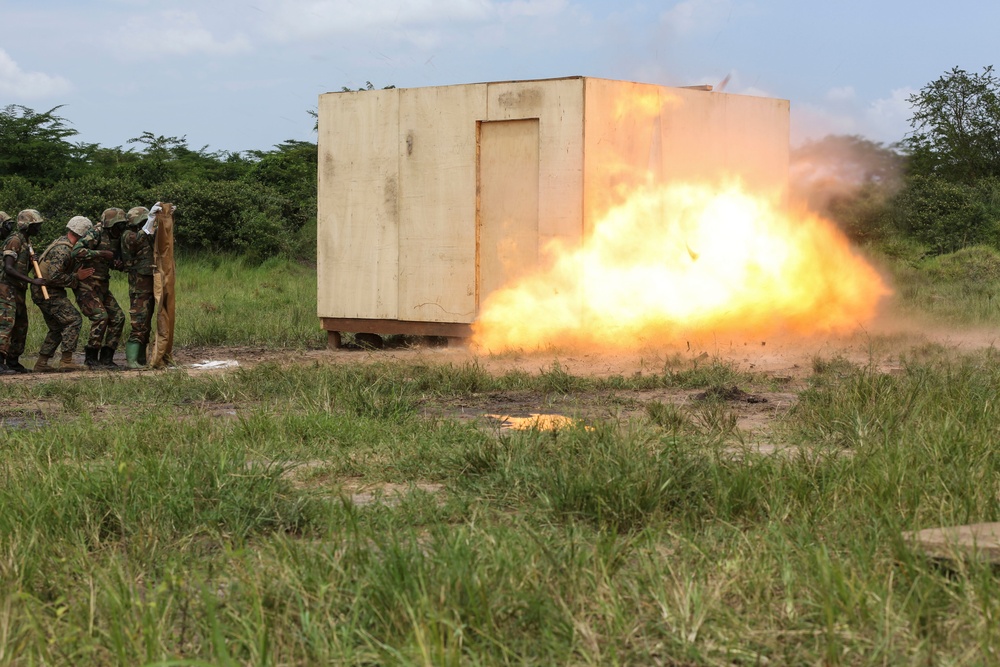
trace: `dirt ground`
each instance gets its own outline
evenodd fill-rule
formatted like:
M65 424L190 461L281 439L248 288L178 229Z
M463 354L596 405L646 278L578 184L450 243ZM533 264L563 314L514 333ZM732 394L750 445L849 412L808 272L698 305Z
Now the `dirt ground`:
M775 337L747 339L707 339L622 351L612 349L590 350L556 350L530 353L514 352L487 355L468 346L435 347L417 346L377 350L353 349L295 351L242 347L208 348L184 348L175 351L175 361L193 374L219 371L191 367L199 362L234 360L241 366L253 366L261 362L330 364L379 362L462 363L474 361L490 373L499 374L515 370L534 373L550 370L556 362L562 370L571 375L597 377L662 372L665 367L676 369L717 361L735 364L742 370L798 379L811 375L813 359L843 358L854 363L873 363L889 372L898 365L900 356L930 345L959 353L997 346L1000 342L1000 328L953 329L910 322L877 324L870 330L861 330L851 336Z
M191 376L230 372L235 367L252 367L262 363L295 364L417 363L462 365L473 361L494 375L517 370L536 375L557 367L570 375L595 377L628 376L686 370L718 361L735 365L739 370L757 374L770 391L752 387L730 387L722 397L746 439L763 443L771 442L770 428L775 419L794 405L818 359L842 358L857 364L873 364L885 373L897 372L901 367L901 357L929 349L961 353L996 346L1000 333L994 329L948 330L899 326L837 338L745 340L712 340L624 352L605 350L572 350L491 355L478 354L473 347L404 347L380 350L347 349L294 351L244 347L176 349L173 359ZM696 415L705 398L702 390L661 389L648 391L606 390L583 395L516 391L474 393L455 397L423 399L418 407L423 417L473 420L498 431L533 415L563 415L582 420L628 419L645 413L652 402L683 406ZM9 405L0 413L0 422L49 418L61 405ZM37 382L94 377L92 371L58 374L31 374L0 377L1 382ZM221 404L200 406L200 412L222 419L233 418L252 406Z
M336 364L359 363L476 363L493 375L517 371L536 374L552 370L555 365L570 375L596 377L627 376L685 370L716 361L733 364L740 370L759 374L769 391L742 386L722 397L746 441L772 446L771 427L776 418L792 407L814 371L814 360L841 358L856 364L872 364L885 373L899 372L902 357L928 349L963 353L996 346L1000 332L992 329L953 330L898 324L845 337L832 337L707 341L624 352L606 350L537 352L484 355L469 347L405 347L381 350L338 349L297 352L244 348L180 349L175 358L189 373L222 372L226 370L198 370L190 365L211 360L234 360L241 366L252 366L263 362ZM607 390L584 395L513 391L482 393L421 401L420 410L425 417L473 420L498 431L512 426L501 418L528 418L534 415L566 415L583 421L601 419L628 419L645 413L649 403L670 403L686 407L696 415L704 400L704 390L661 389L649 391Z

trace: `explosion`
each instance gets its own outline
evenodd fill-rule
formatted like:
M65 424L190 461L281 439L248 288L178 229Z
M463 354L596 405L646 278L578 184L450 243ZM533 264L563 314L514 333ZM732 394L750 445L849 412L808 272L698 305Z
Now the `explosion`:
M746 338L787 332L799 335L845 333L873 319L879 300L890 292L878 273L850 248L849 242L831 223L807 211L793 211L782 204L780 196L750 194L738 181L721 186L689 183L639 185L608 210L581 245L573 247L553 242L545 250L547 268L489 294L473 327L475 343L484 351L565 347L635 348L644 345L672 343L715 333Z

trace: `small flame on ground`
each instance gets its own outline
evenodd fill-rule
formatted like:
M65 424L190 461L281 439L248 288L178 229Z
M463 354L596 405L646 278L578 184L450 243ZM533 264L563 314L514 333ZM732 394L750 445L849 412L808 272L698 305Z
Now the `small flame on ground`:
M578 247L554 244L545 249L549 267L489 295L474 326L474 342L484 351L529 350L554 347L631 349L650 345L676 343L683 338L718 333L748 337L788 332L798 335L845 333L873 320L880 299L891 293L877 272L851 249L848 240L830 223L806 211L791 212L779 204L779 197L753 195L736 182L722 187L696 184L644 185L634 191L596 223L592 234Z

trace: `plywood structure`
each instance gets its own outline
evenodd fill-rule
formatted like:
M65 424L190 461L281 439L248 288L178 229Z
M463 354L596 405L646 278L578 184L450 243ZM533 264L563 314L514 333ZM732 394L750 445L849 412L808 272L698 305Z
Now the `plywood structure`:
M483 122L480 127L479 187L480 192L478 289L485 295L520 277L528 268L536 266L538 261L539 217L539 182L538 178L539 146L538 119Z
M753 186L784 187L788 166L788 101L589 78L574 78L324 94L319 101L318 314L326 330L466 336L488 294L545 261L545 247L554 240L572 244L581 242L599 216L611 206L622 187L646 178L703 180L739 176Z

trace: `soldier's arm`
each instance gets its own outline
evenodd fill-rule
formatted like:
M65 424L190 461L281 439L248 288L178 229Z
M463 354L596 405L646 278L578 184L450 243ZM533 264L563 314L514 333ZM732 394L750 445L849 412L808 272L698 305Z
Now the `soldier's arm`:
M110 239L112 258L112 262L111 266L116 270L123 271L124 267L122 260L121 243L121 237L117 239Z
M97 228L93 228L81 237L78 240L74 246L74 251L77 251L82 248L89 250L96 250L101 240L102 229Z
M130 230L121 236L121 256L125 271L132 270L141 260L147 245L152 246L147 235L136 230Z
M130 230L127 230L122 233L120 240L120 255L124 270L129 271L134 264L135 258L132 246L132 237L134 236Z
M5 273L16 279L26 282L41 285L45 282L36 278L31 278L18 270L16 264L18 256L23 251L22 240L16 235L12 235L3 246L2 254Z
M6 274L24 282L39 285L47 284L45 280L40 278L32 278L24 274L16 268L16 255L7 254L6 250L3 256L4 266L4 270Z
M114 257L107 251L97 250L101 240L101 230L93 229L77 241L73 248L72 255L77 262L84 262L99 257L109 260Z

